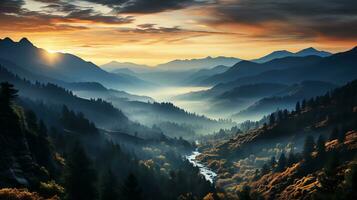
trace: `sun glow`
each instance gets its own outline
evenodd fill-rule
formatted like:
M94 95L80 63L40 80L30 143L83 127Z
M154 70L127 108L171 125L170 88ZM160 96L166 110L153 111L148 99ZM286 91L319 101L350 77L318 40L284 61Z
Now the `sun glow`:
M44 51L42 52L42 56L46 62L47 65L51 66L53 65L59 60L60 54L57 52L49 50L50 51Z

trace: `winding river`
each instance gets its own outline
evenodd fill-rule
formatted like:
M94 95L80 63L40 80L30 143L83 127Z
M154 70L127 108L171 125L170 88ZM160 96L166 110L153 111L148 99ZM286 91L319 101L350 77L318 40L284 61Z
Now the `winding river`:
M201 154L198 150L197 148L195 151L193 151L191 155L186 156L186 158L194 167L198 167L200 172L200 174L204 176L206 180L212 183L213 183L215 178L218 175L213 171L211 170L206 166L199 162L199 161L195 158Z

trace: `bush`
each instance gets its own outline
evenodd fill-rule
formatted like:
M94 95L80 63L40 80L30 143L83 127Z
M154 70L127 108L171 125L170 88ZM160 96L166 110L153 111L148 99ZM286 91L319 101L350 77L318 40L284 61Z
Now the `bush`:
M0 189L0 199L13 200L61 200L57 197L53 197L48 199L42 197L38 194L34 192L29 192L29 191L25 189L7 188L2 188L4 189Z

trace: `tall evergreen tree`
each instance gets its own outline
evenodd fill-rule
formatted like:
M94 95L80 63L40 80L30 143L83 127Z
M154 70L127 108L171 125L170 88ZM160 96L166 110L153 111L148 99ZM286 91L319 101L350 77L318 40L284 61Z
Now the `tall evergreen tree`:
M0 100L0 109L10 109L12 102L17 96L18 90L15 89L13 85L7 82L3 82L2 84L1 82Z
M324 137L321 135L320 135L317 141L316 147L317 151L319 157L323 159L324 158L326 153L325 142Z
M296 156L293 151L290 151L287 159L287 166L289 167L293 165L293 164L297 162L297 160Z
M102 179L100 195L100 200L118 200L119 198L118 184L115 176L110 169L108 172L103 175Z
M5 82L4 82L0 84L1 87L0 90L0 134L7 135L11 134L12 135L16 135L21 133L21 130L17 114L14 111L11 106L13 102L17 96L17 91L12 84Z
M270 166L272 170L274 170L276 166L277 163L276 160L275 156L272 156L270 162Z
M68 157L66 161L65 173L64 178L64 184L66 192L65 200L95 200L97 197L96 182L97 178L96 177L96 173L92 166L92 163L79 143L76 143L73 148L70 152Z
M251 189L249 186L243 186L242 190L237 193L239 200L250 200L252 199L250 195Z
M335 127L332 131L330 135L329 140L330 141L337 139L338 139L339 131L338 127Z
M278 161L276 171L280 172L284 170L286 166L287 162L286 158L284 153L283 152L280 156L280 157Z
M295 111L298 113L300 113L301 109L300 104L300 102L297 102L295 107Z
M341 131L338 135L338 139L337 137L339 143L342 144L343 144L346 138L346 132L345 131Z
M262 167L261 171L260 172L261 177L262 176L268 173L269 173L269 168L267 164L264 164Z
M134 174L130 173L125 181L125 182L122 188L122 194L123 200L140 200L142 199L141 190L139 187L137 179Z
M314 144L315 146L314 139L312 136L307 136L305 140L304 146L303 149L303 156L304 160L308 162L309 161L311 161L311 155L314 150Z
M272 113L269 118L269 123L270 125L274 125L276 120L275 119L275 115L276 114Z

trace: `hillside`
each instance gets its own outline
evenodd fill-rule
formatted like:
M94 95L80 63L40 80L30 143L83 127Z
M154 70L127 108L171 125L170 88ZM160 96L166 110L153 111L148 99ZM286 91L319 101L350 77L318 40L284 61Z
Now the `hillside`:
M213 85L221 83L225 83L236 80L240 78L257 75L268 71L275 70L279 70L302 67L309 66L318 62L323 58L316 56L309 56L305 57L287 57L275 59L265 63L257 63L249 61L242 61L238 63L225 72L224 73L215 75L206 79L202 83L204 84Z
M8 61L13 63L24 70L30 71L34 74L68 82L100 82L107 86L119 86L122 88L131 88L139 86L144 87L145 85L149 86L150 84L134 77L122 74L114 74L106 72L94 64L90 62L85 61L78 57L71 54L57 53L50 53L43 49L35 47L28 39L24 38L17 42L12 41L10 38L0 39L0 59ZM10 71L12 66L4 65L5 67L9 67Z
M337 87L337 85L326 82L316 81L305 81L298 84L294 84L279 91L273 93L267 97L265 97L255 102L255 103L235 114L232 117L238 120L239 119L249 120L262 118L261 117L273 112L280 108L281 109L286 109L290 110L294 108L296 102L305 99L309 99L317 95L321 95Z
M232 57L222 57L224 56L216 57L211 57L209 56L205 58L195 59L175 60L174 60L167 63L160 64L156 66L158 69L167 70L172 70L183 71L181 70L203 69L212 68L219 65L232 66L238 62L242 60L241 59Z
M212 141L201 146L202 154L199 159L219 174L215 185L231 194L236 194L243 185L247 185L255 192L267 198L285 199L289 194L294 199L299 199L302 195L308 199L308 194L298 189L307 190L317 195L321 195L316 190L312 191L308 189L310 183L315 182L317 174L324 171L324 167L329 164L327 158L332 157L335 151L330 149L329 145L343 142L346 146L337 145L340 158L338 164L333 168L337 170L349 168L350 164L354 162L356 152L357 106L357 82L356 80L342 87L336 89L331 92L297 104L296 109L290 112L286 110L273 113L268 117L268 122L259 128L251 130L246 133L229 139ZM315 164L305 160L311 155L313 160L316 155L315 151L321 151L315 142L317 137L319 142L328 137L330 142L326 144L327 157L325 162ZM288 167L278 168L282 153L287 154L286 159L294 159ZM312 143L311 154L306 154L306 148ZM273 161L273 168L267 168L264 164L269 165ZM324 186L315 185L314 187L323 190ZM300 164L302 171L297 169ZM269 176L269 171L274 172ZM345 189L341 185L341 190Z
M252 60L253 62L260 63L264 63L278 58L289 57L302 57L314 55L315 56L326 57L332 55L330 52L316 50L316 49L312 47L308 47L310 48L303 49L299 51L294 53L289 51L284 50L276 51L273 52L260 58Z

